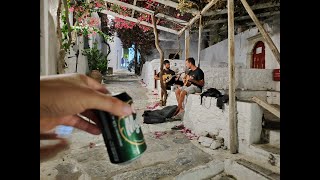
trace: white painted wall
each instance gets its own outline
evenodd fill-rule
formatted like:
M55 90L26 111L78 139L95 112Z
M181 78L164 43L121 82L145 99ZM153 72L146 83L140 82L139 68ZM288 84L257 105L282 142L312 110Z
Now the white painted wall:
M160 69L160 59L153 59L155 60L145 62L145 63L143 66L140 78L147 86L147 88L152 89L154 89L155 85L154 76L154 69L158 73ZM185 65L185 61L183 60L176 60L164 59L170 61L170 65L171 69L177 72L179 72L184 71ZM160 90L160 81L157 81L157 89Z
M160 46L164 53L164 59L168 59L170 54L174 54L178 52L179 50L179 42L180 44L180 59L185 60L185 37L183 33L179 39L178 40L178 35L162 31L159 34L159 40ZM197 61L198 47L198 34L196 33L192 33L194 34L190 34L190 43L189 56L192 57ZM154 59L159 59L160 55L156 48L154 49L152 54L146 57L147 61L151 61Z
M79 52L77 69L77 73L85 74L89 72L88 61L87 62L87 57L82 54L82 52L84 48L83 36L79 36L78 38L78 42L77 43L79 47ZM76 69L76 60L75 53L73 50L73 48L70 48L70 53L65 56L65 60L68 66L69 67L65 68L65 73L75 73ZM72 58L67 58L70 57Z
M40 75L48 75L57 74L57 57L58 53L57 44L58 42L56 34L56 27L55 23L56 13L57 1L52 1L47 2L41 1L40 2ZM46 13L47 15L44 14Z
M275 90L280 91L280 89L278 89L277 82L272 80L272 69L251 69L235 68L235 87L236 89L247 90ZM204 65L200 67L204 71L205 79L205 88L209 88L213 87L217 89L228 89L229 85L228 83L229 79L229 73L228 68L222 67L224 68L212 68Z
M235 35L235 63L244 68L250 68L251 58L251 52L256 42L260 41L260 40L264 42L265 46L266 69L274 69L280 67L278 63L274 57L271 50L266 42L258 32L258 28L253 28ZM200 56L201 60L207 61L211 62L211 66L213 67L220 62L228 63L228 39L220 42L214 45L202 50ZM269 34L274 43L280 52L280 33L277 29L278 27L271 26L274 28L271 28L268 24L264 24L265 30L271 34Z
M120 38L117 37L117 35L114 36L114 40L113 42L109 42L110 47L111 51L111 52L108 57L110 59L109 63L109 67L112 67L114 71L115 70L120 69L120 62L122 55L122 44Z

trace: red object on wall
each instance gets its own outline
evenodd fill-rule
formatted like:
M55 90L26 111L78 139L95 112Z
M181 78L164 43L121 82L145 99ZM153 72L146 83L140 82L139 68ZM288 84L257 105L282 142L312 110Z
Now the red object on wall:
M276 81L280 81L280 69L274 69L273 74L273 80Z

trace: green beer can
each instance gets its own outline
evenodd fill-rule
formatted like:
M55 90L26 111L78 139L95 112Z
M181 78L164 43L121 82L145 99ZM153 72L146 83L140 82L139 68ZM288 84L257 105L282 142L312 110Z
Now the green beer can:
M122 117L115 116L109 113L104 111L96 110L95 112L100 120L100 124L102 133L109 157L111 162L115 164L118 164L130 162L140 157L147 147L144 138L141 128L139 124L136 120L136 114L134 113L128 116ZM132 98L125 92L118 94L112 96L115 97L125 102L126 102L132 106L133 102Z

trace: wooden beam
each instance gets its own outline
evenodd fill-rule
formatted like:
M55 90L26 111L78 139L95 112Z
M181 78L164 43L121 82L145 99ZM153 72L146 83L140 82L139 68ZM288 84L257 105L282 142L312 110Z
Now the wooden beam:
M110 11L106 10L102 10L104 11L101 11L101 13L112 15L112 16L121 18L122 19L123 19L144 25L150 27L154 28L153 27L153 25L149 23L144 21L140 21L135 18L133 18L121 15L117 13ZM178 34L178 31L172 29L157 25L157 29L168 32L175 34Z
M179 37L189 26L190 28L192 24L196 22L195 21L199 19L201 17L199 16L203 14L207 11L215 4L220 0L213 0L207 4L196 16L192 18L186 26L179 31Z
M279 64L280 64L280 53L270 37L255 15L254 13L246 1L247 0L241 0L241 1L245 8L248 13L252 19L255 23L261 33L263 37L266 41L268 45L276 59Z
M228 57L229 77L229 133L230 151L232 154L237 153L237 131L236 124L237 126L236 119L236 111L235 90L235 63L234 56L235 52L234 45L234 0L228 0Z
M280 3L276 3L268 2L270 3L266 3L254 5L251 8L252 10L263 9L274 7L279 7L280 5ZM223 9L219 9L211 11L206 12L203 16L212 16L224 14L227 14L227 8Z
M154 13L154 11L144 8L143 8L133 5L117 0L104 0L104 1L115 4L121 6L129 8L133 10L137 10L138 11L146 14L153 15ZM158 18L161 18L178 23L184 25L188 24L187 23L186 21L169 16L161 13L157 13L155 16ZM133 13L132 14L133 16Z
M133 8L131 17L134 18L134 14L135 10ZM134 0L133 5L136 6L136 4L137 0Z
M160 18L173 22L180 24L184 26L187 25L188 22L180 19L169 16L161 13L159 13L155 15L155 17Z
M216 24L225 23L229 20L225 19L220 19L218 20L213 20L209 21L204 25L206 26ZM257 15L257 17L264 17L276 15L280 14L280 11L276 11L274 12L268 12L262 13ZM238 21L250 19L250 16L248 15L244 16L234 18L234 21Z
M202 25L202 16L200 16L199 23L199 27L198 42L198 67L200 67L200 58L201 44L201 38L203 26Z
M178 3L168 0L153 0L153 1L163 4L167 6L172 7L176 9L177 9L178 5ZM186 12L194 14L198 14L200 11L194 8L190 9L187 9Z
M185 59L189 58L189 54L190 42L190 37L189 30L188 28L185 32Z
M257 97L252 97L252 100L262 107L266 109L267 110L272 113L279 118L280 118L280 110L277 108L269 104L265 101Z

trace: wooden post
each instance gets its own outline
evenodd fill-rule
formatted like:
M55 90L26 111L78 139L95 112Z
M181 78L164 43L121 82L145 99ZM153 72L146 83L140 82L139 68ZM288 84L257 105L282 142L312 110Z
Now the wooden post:
M235 52L234 45L234 0L228 0L228 6L227 4L228 10L228 54L229 74L229 132L230 152L234 154L235 153L237 153L237 141L236 116L236 112L235 91L235 63L234 56Z
M162 91L161 95L161 99L163 104L161 105L165 105L166 104L167 94L166 87L163 80L163 67L164 57L164 53L161 48L159 44L159 40L158 35L157 28L156 24L155 15L151 15L153 27L155 38L155 45L160 55L160 73L159 75L160 79L161 91ZM165 97L162 97L162 93L163 95Z
M186 31L185 29L185 59L189 58L189 54L190 40L189 27Z
M198 67L200 67L200 58L201 44L201 38L203 26L202 25L202 15L200 15L199 24L199 31L198 46Z
M252 10L248 4L246 0L241 0L241 1L249 15L252 19L253 21L256 25L261 33L261 34L266 41L271 50L277 61L280 65L280 53L270 37L267 33L266 31L257 18Z

